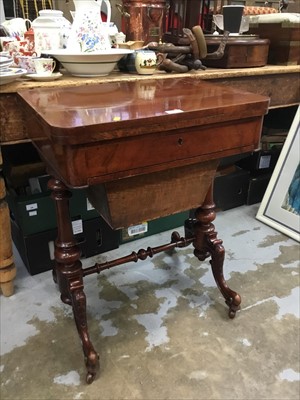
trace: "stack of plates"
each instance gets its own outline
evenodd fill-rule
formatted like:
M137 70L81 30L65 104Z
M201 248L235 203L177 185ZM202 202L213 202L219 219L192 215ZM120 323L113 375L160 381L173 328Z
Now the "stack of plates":
M13 61L12 57L4 55L0 55L0 69L6 68L10 66L13 62Z
M10 68L13 62L12 58L8 56L0 55L0 85L6 84L12 82L21 76L27 73L27 70L18 68Z

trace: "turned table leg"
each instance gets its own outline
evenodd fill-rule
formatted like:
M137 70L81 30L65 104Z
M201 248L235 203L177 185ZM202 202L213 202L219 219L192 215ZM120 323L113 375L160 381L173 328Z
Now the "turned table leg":
M13 258L12 247L11 231L9 209L7 204L5 200L6 192L5 187L5 183L3 178L0 174L0 228L1 226L0 235L0 287L2 292L4 296L9 296L13 295L14 291L14 279L16 275L16 269ZM2 170L2 160L1 145L0 148L0 170Z
M225 280L223 273L223 267L225 252L222 240L217 238L217 232L215 231L215 227L212 223L216 216L215 209L215 205L213 201L213 186L211 186L201 207L198 208L195 213L196 220L194 222L194 229L195 239L193 244L195 249L194 252L195 256L201 261L202 261L211 255L211 265L214 278L219 289L224 298L226 303L229 307L229 317L234 318L237 310L240 308L241 298L239 294L229 288Z
M63 302L72 306L75 321L79 336L81 340L84 354L87 371L87 375L86 379L87 383L92 383L99 368L99 357L94 348L90 340L88 331L86 309L86 297L84 292L82 263L80 261L80 250L74 238L69 210L69 200L71 193L63 183L59 180L51 178L48 185L52 192L52 197L55 201L58 230L58 235L55 244L55 257L56 263L54 276L55 280L58 284L61 294L61 298Z

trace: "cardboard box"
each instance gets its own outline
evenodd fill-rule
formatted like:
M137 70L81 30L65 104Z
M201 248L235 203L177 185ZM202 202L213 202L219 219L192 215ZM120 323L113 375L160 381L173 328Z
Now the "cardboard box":
M120 243L126 243L140 238L149 236L172 229L182 226L183 228L185 219L189 218L189 211L184 211L176 214L160 218L133 226L126 228L120 229Z
M13 240L27 269L31 275L34 275L52 269L54 265L54 241L57 236L57 229L54 229L25 236L22 230L15 221L11 221L12 235ZM119 247L119 232L112 230L109 226L100 216L93 219L82 221L74 219L73 224L73 230L81 251L81 258L87 258Z
M7 196L7 200L11 213L11 218L15 221L22 231L25 236L31 235L37 233L51 230L57 228L55 207L55 203L50 196L50 191L34 194L17 196L11 189ZM84 189L71 190L72 196L69 201L71 217L78 217L78 219L86 220L98 217L99 215L97 211L92 207L88 200Z

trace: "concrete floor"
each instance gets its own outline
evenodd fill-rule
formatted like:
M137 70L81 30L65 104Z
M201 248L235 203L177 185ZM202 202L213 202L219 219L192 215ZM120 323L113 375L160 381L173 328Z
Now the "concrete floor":
M255 219L258 205L217 213L216 226L226 250L225 276L230 287L242 295L242 309L233 320L228 319L226 306L214 282L208 262L199 263L193 256L193 246L175 251L173 255L162 253L147 261L117 267L100 275L85 277L85 290L88 301L89 330L94 346L100 354L101 373L91 386L85 383L85 369L80 345L70 308L60 302L50 271L31 277L17 257L18 271L15 295L9 298L1 297L1 400L49 400L132 399L154 400L159 399L238 400L296 400L300 397L299 332L299 244ZM168 242L170 238L170 231L122 246L118 250L95 257L102 261L123 255L135 250ZM84 265L91 265L91 260L85 260Z

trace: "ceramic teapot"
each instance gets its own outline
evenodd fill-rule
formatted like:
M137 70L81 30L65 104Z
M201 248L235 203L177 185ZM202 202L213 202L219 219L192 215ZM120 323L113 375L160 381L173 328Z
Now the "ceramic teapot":
M66 48L67 43L67 39L71 30L71 23L67 19L63 17L63 12L58 10L41 10L38 17L32 22L32 26L34 33L35 51L39 54L46 50Z
M111 16L111 6L109 0L74 0L75 8L74 20L72 26L68 41L67 42L67 49L74 52L87 52L108 50L112 47L109 38L109 27ZM107 19L104 23L101 18L101 9L103 1L106 6L106 11Z

